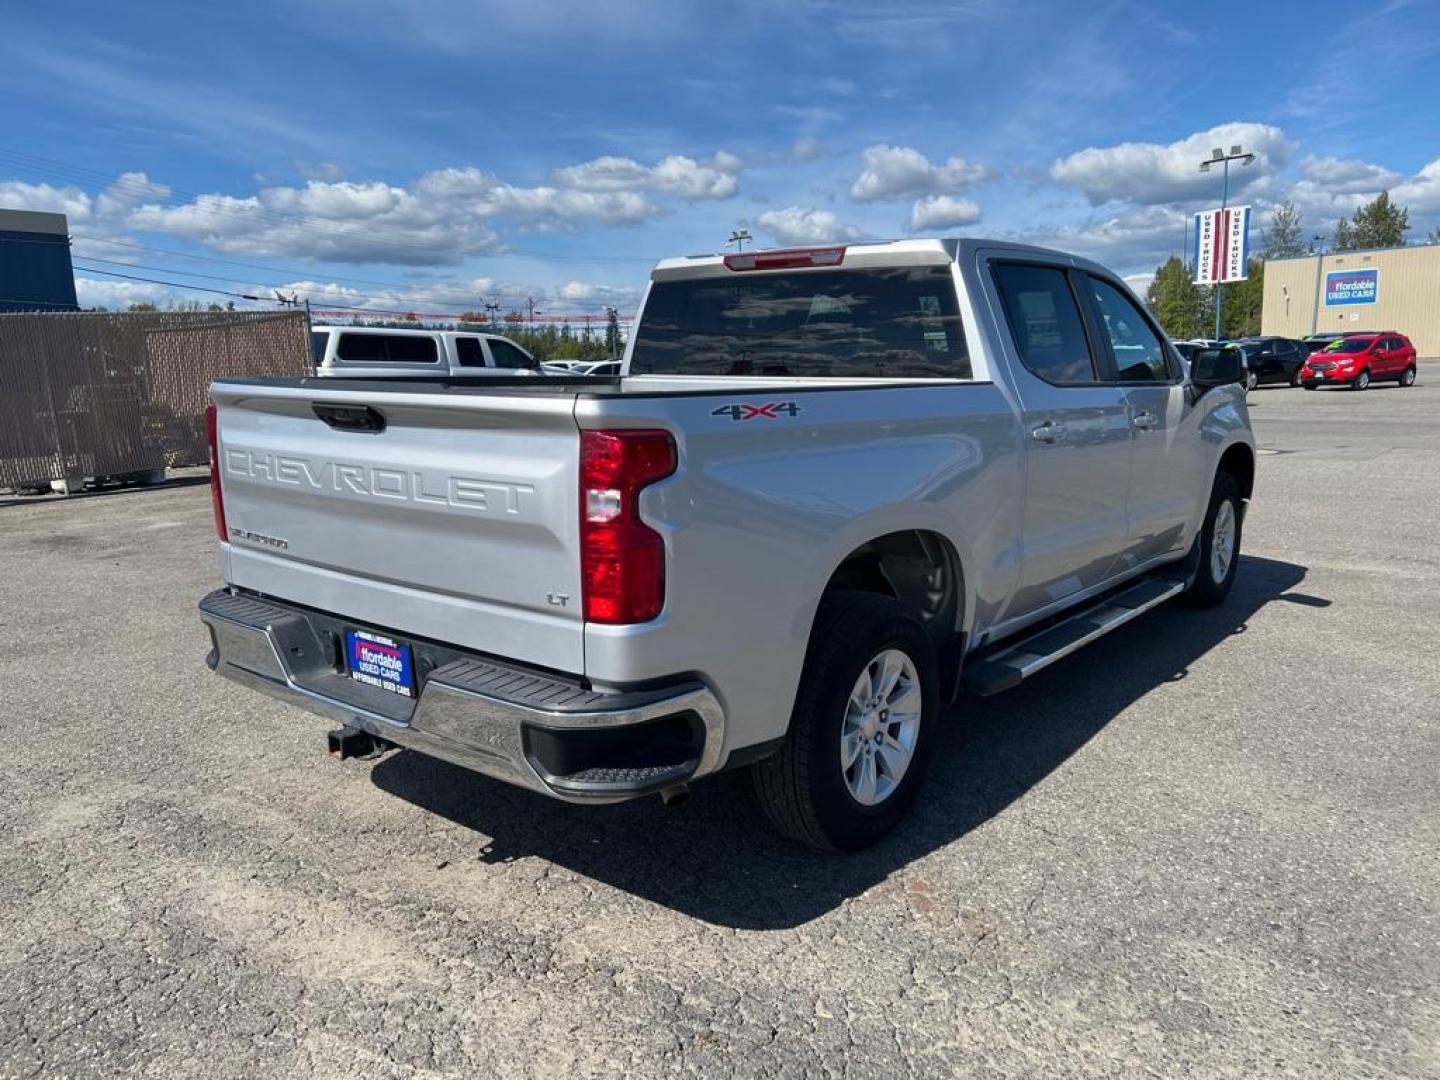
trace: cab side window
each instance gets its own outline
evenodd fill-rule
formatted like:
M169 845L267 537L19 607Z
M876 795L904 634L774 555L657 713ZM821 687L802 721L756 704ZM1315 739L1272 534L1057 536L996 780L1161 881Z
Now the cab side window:
M1165 345L1134 303L1123 293L1104 280L1086 274L1085 280L1093 299L1102 335L1109 341L1115 362L1116 380L1120 382L1168 382L1172 377Z
M506 341L496 338L490 338L490 346L496 367L501 368L524 369L531 369L535 368L535 362L517 347Z
M476 337L456 337L454 340L457 360L460 367L486 367L486 362L480 339Z
M1059 268L1029 263L1001 263L994 266L993 275L1021 361L1029 371L1049 383L1061 385L1095 384L1097 376L1079 307L1065 272Z

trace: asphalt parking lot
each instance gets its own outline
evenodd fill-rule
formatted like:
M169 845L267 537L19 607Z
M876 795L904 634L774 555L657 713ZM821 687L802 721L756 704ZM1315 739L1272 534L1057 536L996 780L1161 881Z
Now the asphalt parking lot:
M849 859L816 856L771 837L739 776L705 782L679 810L651 801L597 810L561 806L410 753L341 765L324 754L324 724L210 676L193 604L215 584L209 492L200 480L68 500L0 497L0 677L7 739L0 803L0 1076L618 1075L1440 1077L1440 769L1440 364L1413 391L1381 386L1363 394L1262 388L1251 396L1262 457L1236 593L1219 611L1159 610L1010 693L955 709L918 814L886 844Z

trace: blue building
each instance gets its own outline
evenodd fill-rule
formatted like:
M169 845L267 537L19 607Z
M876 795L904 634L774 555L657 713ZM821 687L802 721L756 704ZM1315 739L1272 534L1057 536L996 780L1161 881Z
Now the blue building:
M0 311L78 311L66 216L62 214L0 209Z

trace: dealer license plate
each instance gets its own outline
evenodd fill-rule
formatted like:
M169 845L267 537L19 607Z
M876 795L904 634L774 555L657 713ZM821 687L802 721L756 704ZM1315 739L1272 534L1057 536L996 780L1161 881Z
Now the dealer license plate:
M413 664L409 646L380 635L348 628L345 632L346 652L350 677L354 680L408 698L413 697Z

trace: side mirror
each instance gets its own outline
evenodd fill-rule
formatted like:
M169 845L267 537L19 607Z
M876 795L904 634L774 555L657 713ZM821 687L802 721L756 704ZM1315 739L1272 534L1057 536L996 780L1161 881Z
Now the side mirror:
M1205 348L1197 351L1192 360L1191 369L1191 383L1200 389L1205 390L1245 381L1246 375L1242 354L1237 348Z

